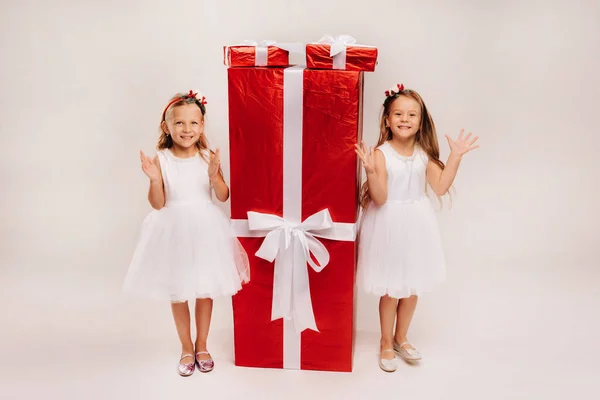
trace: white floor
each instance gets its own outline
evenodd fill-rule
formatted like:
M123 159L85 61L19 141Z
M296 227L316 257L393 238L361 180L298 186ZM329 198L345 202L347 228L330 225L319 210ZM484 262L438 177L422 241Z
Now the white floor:
M168 307L153 309L119 295L118 282L111 288L77 285L47 288L42 275L37 283L25 278L25 272L1 271L0 292L2 323L0 347L0 399L169 399L188 398L233 399L332 399L394 398L413 399L600 399L600 323L598 319L600 272L599 268L499 266L482 268L474 265L451 277L433 296L422 298L409 336L425 357L419 366L401 365L395 373L384 373L377 368L376 353L378 339L377 326L373 323L371 331L358 331L354 356L355 367L353 373L330 373L307 371L271 370L235 367L232 362L232 330L222 325L211 331L210 345L217 367L212 373L203 375L197 372L191 378L181 378L174 372L179 350ZM360 318L376 321L375 299L360 301L358 313ZM222 304L214 312L227 312L228 308Z

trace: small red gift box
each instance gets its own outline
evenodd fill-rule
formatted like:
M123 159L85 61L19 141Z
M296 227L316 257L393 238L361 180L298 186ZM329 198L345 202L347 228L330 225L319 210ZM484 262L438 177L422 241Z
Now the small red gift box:
M313 69L336 69L352 71L374 71L377 61L378 51L376 47L357 44L355 38L345 35L341 35L336 37L326 36L317 42L306 45L306 57L307 67Z
M289 54L288 50L278 47L275 41L263 41L259 42L247 41L244 44L228 46L224 46L224 64L231 67L277 66L289 66Z

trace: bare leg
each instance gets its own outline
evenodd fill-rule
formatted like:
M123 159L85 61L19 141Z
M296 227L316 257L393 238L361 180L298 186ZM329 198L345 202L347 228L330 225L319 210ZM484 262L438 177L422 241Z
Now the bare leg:
M209 298L205 298L201 299L196 299L195 312L196 326L197 336L195 346L196 352L203 351L207 351L207 338L209 333L213 304L213 300ZM206 354L202 354L197 357L198 360L206 360L210 359L210 356Z
M393 349L393 339L394 323L396 316L397 299L385 295L380 298L379 307L381 333L380 350ZM381 358L386 359L394 359L394 352L387 352L385 353L381 353Z
M182 354L194 354L194 347L191 339L190 326L190 316L188 304L187 302L173 302L171 305L173 315L177 331L182 347ZM181 363L184 364L193 362L193 357L187 357L181 360Z
M403 298L399 300L396 312L396 327L395 332L394 339L399 345L407 341L407 333L413 316L415 311L418 299L417 295L413 295L408 298ZM404 348L413 348L409 345L405 345Z

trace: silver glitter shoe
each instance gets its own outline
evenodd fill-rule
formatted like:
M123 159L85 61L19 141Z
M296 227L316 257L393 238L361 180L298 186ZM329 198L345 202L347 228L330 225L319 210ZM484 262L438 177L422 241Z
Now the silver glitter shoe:
M185 354L181 356L181 357L178 364L178 372L180 376L187 377L192 375L195 369L195 363L193 360L191 363L187 363L183 364L181 362L184 358L189 357L194 358L194 355L190 354Z
M199 371L204 373L212 371L214 368L214 362L208 351L201 351L196 353L196 363L197 367ZM199 360L197 357L203 354L209 355L210 358L207 360Z

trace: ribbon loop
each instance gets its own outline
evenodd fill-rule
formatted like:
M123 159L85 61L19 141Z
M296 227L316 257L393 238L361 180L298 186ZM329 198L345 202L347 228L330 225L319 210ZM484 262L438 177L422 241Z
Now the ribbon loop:
M347 46L356 44L356 40L354 37L347 35L339 35L337 36L325 35L316 43L330 44L330 55L333 59L333 69L344 69L346 65L346 48Z
M356 39L349 35L336 35L338 36L325 35L316 43L330 44L330 57L333 57L343 52L345 53L347 46L356 44Z

